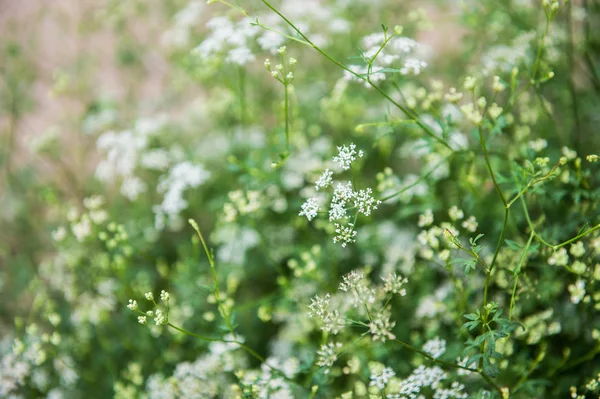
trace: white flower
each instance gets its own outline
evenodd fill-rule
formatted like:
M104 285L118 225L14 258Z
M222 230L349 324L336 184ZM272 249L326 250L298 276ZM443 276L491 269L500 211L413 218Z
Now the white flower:
M341 349L342 345L343 344L331 342L326 345L322 345L320 350L317 351L318 359L316 364L320 367L325 367L326 369L324 373L329 374L331 368L337 359L337 355L336 355L335 351Z
M88 197L83 200L83 206L90 210L94 210L98 209L104 204L104 200L102 196L98 195L93 195L95 196Z
M170 294L167 292L163 290L162 290L160 294L160 297L161 301L166 302L168 302L170 298Z
M156 325L162 325L167 323L168 322L164 314L161 310L156 310L154 318Z
M583 242L579 241L578 243L572 244L569 250L569 251L573 256L577 258L581 257L586 254L585 253L585 248Z
M431 209L427 209L424 214L419 215L418 223L418 227L426 227L432 224L434 220L434 217Z
M390 379L396 375L392 368L386 367L380 373L370 376L370 382L369 386L376 387L380 390L383 390L386 386Z
M568 290L570 294L571 294L570 299L573 304L579 304L586 294L586 288L585 290L586 285L584 280L578 279L575 284L572 284L568 286Z
M348 243L352 243L356 242L355 238L357 233L354 229L354 224L350 222L347 226L343 226L337 223L334 223L336 235L333 239L333 243L341 242L341 247L346 247Z
M131 310L136 310L138 309L138 305L137 301L133 300L134 299L129 299L129 304L126 306Z
M306 216L309 221L310 221L317 216L319 209L319 204L317 199L315 198L308 198L305 203L301 206L301 211L299 212L299 216Z
M361 271L351 271L351 272L343 276L343 281L340 283L338 288L342 291L347 292L356 288L358 284L364 277L364 273Z
M145 298L150 301L154 300L154 297L152 292L148 292L144 294Z
M445 353L446 349L446 341L437 337L433 339L429 340L425 343L422 350L430 355L434 358L438 358Z
M330 205L329 218L330 221L338 220L342 218L346 215L346 203L356 196L356 194L353 189L351 181L346 184L338 183L334 191L331 203Z
M321 188L325 188L329 186L332 182L332 178L333 172L328 169L327 168L319 178L315 184L315 188L317 191Z
M62 225L52 232L52 239L57 242L63 241L66 237L67 232L65 228Z
M464 215L464 212L456 206L452 206L449 211L448 213L451 220L454 221L458 220L463 219Z
M337 163L344 171L350 169L352 162L356 160L358 155L359 158L364 156L362 150L357 153L355 144L352 143L348 146L337 146L338 152L338 156L333 157L333 161Z
M254 60L255 58L254 54L247 47L243 46L244 47L233 48L228 54L225 61L242 66L243 66Z
M146 183L138 177L134 176L131 176L124 179L121 187L120 192L127 198L132 201L134 201L138 199L140 195L146 192L147 188Z
M560 249L552 254L548 260L548 264L551 265L562 266L566 266L569 262L569 257L565 248L560 248Z
M138 316L138 323L143 325L147 324L147 317L145 316Z
M365 190L361 190L354 194L354 205L358 210L359 213L363 213L365 216L369 216L372 210L375 210L381 202L380 200L376 200L372 195L372 188L368 188Z
M81 242L87 237L91 235L92 226L89 218L85 217L80 220L80 222L72 225L72 231L78 241Z
M529 142L529 147L535 151L535 152L539 152L546 148L548 144L547 140L539 138L541 139L539 139L532 141Z
M478 224L475 217L474 216L470 216L467 220L462 223L462 227L471 232L475 232L477 230Z
M402 288L404 284L408 283L408 279L398 275L395 273L390 273L387 277L383 277L384 284L383 288L385 293L399 294L402 296L406 296L406 289Z
M395 336L391 331L395 325L395 322L391 321L390 318L391 316L389 307L376 313L369 324L369 329L372 336L373 341L381 340L383 343L387 340L392 340L396 338Z
M411 74L415 75L419 75L421 71L421 69L427 67L427 63L423 61L414 58L410 58L405 61L404 65L400 70L400 71L403 75L407 75Z

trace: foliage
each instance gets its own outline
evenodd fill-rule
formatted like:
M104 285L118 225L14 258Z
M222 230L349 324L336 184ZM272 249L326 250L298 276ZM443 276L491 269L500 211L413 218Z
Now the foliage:
M596 36L600 7L596 1L516 0L415 1L369 0L126 1L104 0L80 15L79 40L110 34L115 38L109 57L78 47L75 58L52 71L51 100L70 110L39 133L21 138L30 120L44 107L35 91L46 75L34 56L44 45L27 36L28 23L7 27L2 42L0 101L2 124L0 215L0 332L0 397L23 398L432 398L582 398L600 395L600 208L598 110L600 103L600 52ZM114 67L118 82L112 89L99 78L107 63ZM149 96L147 82L159 87Z

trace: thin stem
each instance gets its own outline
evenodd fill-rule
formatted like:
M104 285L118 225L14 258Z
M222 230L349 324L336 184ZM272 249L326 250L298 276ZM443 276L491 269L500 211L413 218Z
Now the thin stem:
M265 30L270 31L276 33L281 36L293 41L295 41L310 46L310 43L292 36L276 30L265 25L261 23L257 20L253 23L251 23L251 24L259 27Z
M404 187L396 192L389 195L385 197L381 198L381 201L386 201L391 199L405 192L419 184L437 170L443 163L448 161L453 156L458 153L453 153L446 157L433 166L429 171L407 186Z
M223 0L208 0L207 3L207 4L216 3L221 3L230 7L242 13L243 15L248 16L248 13L244 9L239 6L232 4L227 1Z
M316 45L305 35L286 17L266 0L261 0L265 5L280 17L307 42L306 43L331 62L357 78L366 82L372 87L381 95L408 116L416 121L417 124L423 129L425 133L433 139L447 148L453 150L451 146L442 139L436 135L433 131L420 121L414 113L394 100L378 86L373 83L368 76L366 78L352 70L333 58Z
M288 154L290 150L289 141L290 130L289 121L289 93L288 84L284 82L284 106L285 128L285 145L286 151Z
M515 271L515 279L512 292L509 310L509 322L512 318L512 314L515 306L516 291L521 270L524 261L527 256L528 251L535 235L536 234L532 231L526 244L524 248L518 264L517 265Z
M240 119L240 123L245 125L246 117L246 105L245 74L245 70L241 67L238 69L239 73L239 85Z
M188 221L198 235L200 239L209 262L213 279L215 286L215 295L220 313L221 313L228 329L235 338L236 334L230 319L230 314L228 314L225 308L221 299L219 285L213 256L209 250L202 234L197 223L193 219L189 219Z
M534 234L537 240L541 243L553 249L553 250L557 250L599 229L600 229L600 224L593 227L564 242L554 245L550 243L543 239L535 229L535 227L529 215L526 203L524 197L521 197L522 206L524 211L525 216L529 227Z
M487 303L488 297L488 291L491 280L491 275L501 247L504 240L506 230L509 216L509 208L505 208L505 214L504 218L503 225L497 245L491 262L486 275L486 279L484 289L484 294L483 305L486 306L488 302Z
M220 338L218 338L208 337L196 334L186 330L180 327L176 326L169 322L167 325L172 328L180 332L193 337L201 339L205 341L214 342L224 342L224 340Z
M546 22L544 32L541 41L540 46L539 44L535 62L532 71L532 82L536 82L535 81L541 60L541 54L543 50L545 43L546 38L548 34L550 22L550 19L547 15L546 20Z
M501 190L495 176L495 174L492 168L488 152L487 150L485 138L481 127L480 125L478 129L480 141L484 156L486 164L493 182L494 186L504 205L507 206L507 202L504 195Z

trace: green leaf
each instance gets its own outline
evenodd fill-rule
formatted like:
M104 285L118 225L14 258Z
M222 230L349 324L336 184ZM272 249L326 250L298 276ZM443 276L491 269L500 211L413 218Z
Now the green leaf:
M514 250L519 250L523 247L514 241L507 239L505 241L509 248L509 249Z

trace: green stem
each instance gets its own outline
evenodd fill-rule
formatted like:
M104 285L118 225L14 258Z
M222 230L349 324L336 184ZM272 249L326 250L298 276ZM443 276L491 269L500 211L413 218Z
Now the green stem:
M512 292L509 310L509 320L511 320L515 304L516 292L517 287L520 273L524 261L527 256L527 253L535 235L536 234L532 231L530 235L526 245L523 250L523 252L515 270L515 279Z
M504 240L506 230L509 216L509 208L505 208L505 214L504 218L503 225L497 245L491 262L489 267L487 271L485 284L484 289L484 296L483 305L486 306L488 302L487 303L488 297L488 290L491 279L492 272L499 253L501 247Z
M550 22L550 18L546 17L546 22L544 32L541 41L540 46L539 44L535 62L532 71L532 82L536 82L535 81L541 60L541 56L545 43L546 38L548 34Z
M230 7L242 13L243 15L248 16L248 13L244 9L239 6L232 4L227 1L223 0L208 0L207 3L207 4L216 3L221 3Z
M245 70L241 67L238 69L239 73L239 91L240 113L240 122L242 125L245 124L246 118L246 106L245 75Z
M198 235L200 239L209 262L213 279L215 286L215 295L217 302L219 310L225 322L228 329L235 338L236 334L230 319L230 314L228 314L225 308L221 299L219 285L213 256L209 250L202 234L197 223L192 219L187 220L194 229Z
M488 151L486 145L486 143L482 128L479 125L478 131L481 145L486 164L495 188L502 201L505 206L507 206L507 202L504 195L501 190L497 181L493 170L491 164Z
M285 148L287 153L289 154L290 149L289 142L290 131L289 114L289 93L288 84L284 82L284 106L285 128Z
M286 17L266 0L261 0L263 4L264 4L281 18L306 41L306 43L328 60L360 80L364 81L377 91L381 95L408 116L416 121L416 122L423 130L430 137L447 148L453 150L451 146L438 136L419 120L417 116L408 109L395 101L377 85L376 85L367 77L360 75L333 58L316 45L305 35Z

